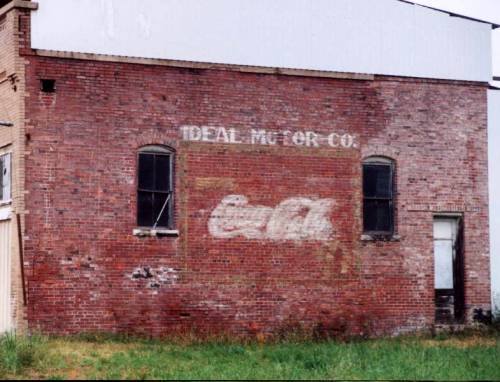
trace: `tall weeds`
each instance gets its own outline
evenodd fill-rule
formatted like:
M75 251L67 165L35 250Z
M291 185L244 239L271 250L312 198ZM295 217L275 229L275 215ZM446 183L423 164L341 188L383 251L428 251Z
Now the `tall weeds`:
M18 336L15 334L7 334L0 336L0 378L10 375L15 375L21 372L25 369L33 366L43 358L45 351L44 353L45 340L40 337L28 337Z

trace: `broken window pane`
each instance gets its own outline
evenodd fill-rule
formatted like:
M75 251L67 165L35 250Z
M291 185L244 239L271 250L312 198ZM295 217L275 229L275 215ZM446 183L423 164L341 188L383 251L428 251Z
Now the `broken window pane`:
M153 223L154 225L159 216L160 218L157 225L161 227L167 227L169 224L168 202L166 206L165 203L168 197L168 194L158 194L160 193L154 195L153 208L155 220ZM163 208L163 213L162 211ZM161 213L161 218L160 216Z

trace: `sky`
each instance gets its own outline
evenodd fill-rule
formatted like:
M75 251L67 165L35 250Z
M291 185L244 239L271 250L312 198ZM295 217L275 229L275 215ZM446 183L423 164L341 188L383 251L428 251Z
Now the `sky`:
M412 0L416 3L453 12L475 18L482 19L499 24L500 24L500 0ZM493 32L493 75L500 77L500 28Z

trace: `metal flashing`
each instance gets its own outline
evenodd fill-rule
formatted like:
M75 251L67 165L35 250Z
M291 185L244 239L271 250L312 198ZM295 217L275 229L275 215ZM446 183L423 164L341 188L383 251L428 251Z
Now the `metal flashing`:
M70 52L33 49L34 54L38 56L93 61L113 62L124 63L163 66L192 69L204 69L221 70L250 73L310 77L330 78L352 80L373 81L375 76L371 74L340 72L301 69L279 68L260 66L255 66L228 64L223 64L175 60L146 58L98 54L90 53Z
M468 16L437 8L421 4L416 3L411 1L403 0L398 0L398 1L409 4L426 8L443 13L447 14L451 17L456 17L461 18L472 21L488 24L492 25L492 28L495 29L500 28L500 24L495 23L487 20L475 18Z

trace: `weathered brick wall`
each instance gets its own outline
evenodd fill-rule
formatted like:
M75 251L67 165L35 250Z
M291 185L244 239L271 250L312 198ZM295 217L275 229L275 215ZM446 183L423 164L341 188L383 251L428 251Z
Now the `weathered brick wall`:
M12 322L15 330L22 332L26 328L25 311L24 307L19 240L17 220L17 213L23 220L24 212L24 125L25 121L24 104L25 86L24 73L25 65L24 58L19 55L19 50L25 41L23 32L28 31L24 28L20 28L20 22L28 20L29 14L25 10L16 8L5 10L8 8L0 8L0 120L13 123L13 127L0 127L0 149L2 153L12 152L12 183L12 204L2 207L11 209L11 249L10 253L12 267L11 272Z
M17 109L15 93L11 82L12 74L16 74L15 65L16 55L14 31L15 29L15 14L11 12L0 16L0 120L5 121L12 121L16 116ZM0 147L6 146L13 143L13 129L8 127L0 127Z
M221 331L244 334L271 332L298 326L354 333L396 333L428 327L434 323L433 213L443 211L465 212L466 242L466 302L469 309L490 307L487 211L486 89L483 85L393 78L364 81L251 74L217 70L200 70L28 56L26 111L30 121L27 164L28 207L26 253L29 264L29 316L31 328L52 333L103 331L166 335L180 330ZM136 225L136 163L138 147L149 144L164 144L176 149L175 178L175 214L179 237L142 238L131 235ZM362 241L361 161L368 155L387 155L397 162L397 233L400 238L390 242ZM323 141L317 148L283 144L283 135L276 145L231 144L183 141L180 127L186 125L228 127L243 136L255 130L351 134L354 138L353 148L331 147ZM223 236L232 230L210 216L218 208L217 216L235 216L230 223L252 229L229 239ZM312 228L302 221L301 202L319 205ZM57 79L56 94L40 93L40 78ZM260 223L268 215L278 216L273 230Z

